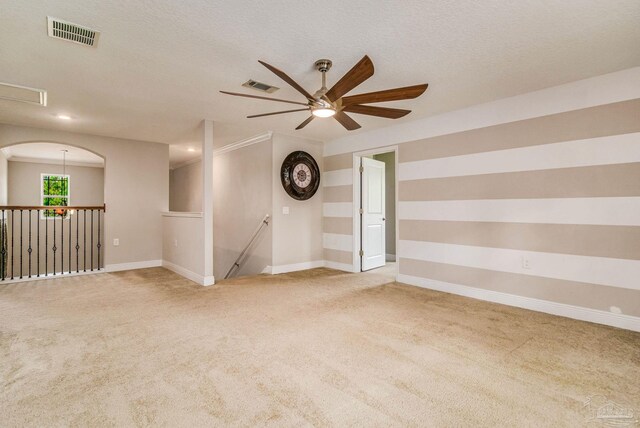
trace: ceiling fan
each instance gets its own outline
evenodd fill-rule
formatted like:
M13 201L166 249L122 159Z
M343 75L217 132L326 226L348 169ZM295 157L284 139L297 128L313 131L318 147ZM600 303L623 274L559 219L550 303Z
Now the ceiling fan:
M371 59L366 55L329 90L326 86L326 75L333 63L327 59L322 59L315 62L315 68L322 73L322 87L312 95L281 70L263 61L259 62L307 98L307 103L224 91L219 92L230 95L260 99L305 106L304 108L246 116L252 118L296 112L303 111L310 111L311 115L296 128L296 130L302 129L317 117L323 118L333 117L345 128L350 131L362 127L346 113L353 113L395 119L401 118L411 112L410 110L365 105L365 104L410 99L416 98L425 92L429 84L423 84L355 95L344 96L349 92L362 83L374 74L374 68Z

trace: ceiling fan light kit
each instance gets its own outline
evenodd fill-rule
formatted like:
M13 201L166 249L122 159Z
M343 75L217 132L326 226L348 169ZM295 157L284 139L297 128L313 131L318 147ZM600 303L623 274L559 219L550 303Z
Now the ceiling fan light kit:
M366 55L350 70L329 90L326 86L326 73L331 69L332 61L327 59L320 59L315 62L315 66L322 76L322 87L312 95L281 70L263 61L259 62L304 96L308 102L301 102L223 91L222 93L230 95L307 106L303 108L246 116L252 118L268 116L303 111L308 111L312 114L294 129L298 130L303 128L315 118L324 118L333 117L346 129L350 131L362 127L345 112L395 119L405 116L412 111L385 107L363 105L366 104L417 98L426 91L428 84L423 84L349 96L344 96L374 74L373 62Z

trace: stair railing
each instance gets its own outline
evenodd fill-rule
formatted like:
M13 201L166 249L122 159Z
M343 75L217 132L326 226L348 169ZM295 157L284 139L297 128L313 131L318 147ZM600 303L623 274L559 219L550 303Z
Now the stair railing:
M223 279L228 279L234 272L235 270L239 269L242 264L245 260L245 256L250 248L258 237L264 228L269 225L270 217L268 213L262 220L249 241L231 267Z

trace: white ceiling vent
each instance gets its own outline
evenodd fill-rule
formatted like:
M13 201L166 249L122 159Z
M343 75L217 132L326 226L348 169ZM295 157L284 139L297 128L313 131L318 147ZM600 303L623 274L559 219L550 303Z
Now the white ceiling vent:
M32 88L4 83L0 83L0 99L22 102L44 106L47 106L47 90Z
M262 92L271 93L272 93L278 90L280 88L263 83L259 82L250 79L242 85L242 86L258 90Z
M53 38L61 39L88 46L95 47L98 41L100 34L100 32L85 27L52 17L48 17L48 35Z

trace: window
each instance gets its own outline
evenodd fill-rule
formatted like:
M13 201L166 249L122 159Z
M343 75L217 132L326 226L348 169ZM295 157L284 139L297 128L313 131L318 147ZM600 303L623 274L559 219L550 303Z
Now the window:
M52 174L41 174L41 206L69 206L70 202L70 175ZM68 214L68 210L44 210L42 214L43 219L60 217L67 218Z

